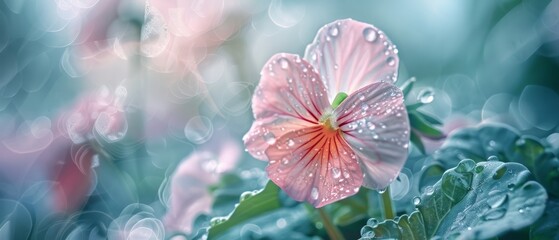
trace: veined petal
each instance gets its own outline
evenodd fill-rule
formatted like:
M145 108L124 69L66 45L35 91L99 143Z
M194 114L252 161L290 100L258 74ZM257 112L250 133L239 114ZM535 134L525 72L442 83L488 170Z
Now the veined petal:
M371 25L349 19L345 19L328 24L320 29L313 42L307 47L304 58L310 62L319 72L325 84L331 100L339 92L352 93L361 88L374 82L386 81L391 83L397 80L397 76L399 60L397 54L397 49L382 31Z
M363 185L368 188L381 189L387 186L398 174L407 159L410 129L409 122L401 90L392 84L379 82L365 87L350 95L334 112L338 125L343 133L344 138L359 158L364 177Z
M363 180L363 175L355 154L343 139L339 130L333 130L321 125L305 128L283 135L273 146L266 149L266 154L269 158L269 165L266 169L270 178L292 198L299 201L306 200L317 208L350 196L358 192Z
M276 54L263 67L261 80L255 91L252 101L252 105L255 121L247 134L243 138L248 151L256 158L265 160L264 151L286 132L317 124L322 114L329 106L326 90L317 73L310 64L296 55L290 54Z
M292 117L287 117L268 117L255 120L249 131L245 134L243 138L247 151L255 158L261 160L268 160L265 151L267 148L276 143L279 138L290 131L299 129L315 125Z

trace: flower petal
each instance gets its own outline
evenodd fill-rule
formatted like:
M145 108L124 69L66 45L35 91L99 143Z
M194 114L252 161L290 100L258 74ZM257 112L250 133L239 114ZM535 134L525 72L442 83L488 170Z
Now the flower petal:
M350 94L363 87L374 82L381 81L395 82L397 78L399 60L397 54L398 50L396 48L383 32L371 25L349 19L345 19L328 24L320 29L313 43L308 46L304 58L310 62L319 72L328 90L329 98L333 99L338 92L344 92Z
M328 129L321 125L312 127L304 128L284 135L272 146L266 150L270 165L266 169L270 178L292 198L299 201L306 200L317 208L355 194L359 189L364 179L355 154L341 136L341 132Z
M243 138L248 151L256 158L265 160L264 151L280 137L289 131L295 130L317 124L322 112L329 107L326 90L317 73L310 64L296 55L288 54L277 54L270 59L263 67L261 80L255 91L252 101L252 105L255 121L247 134Z
M401 90L392 84L380 82L372 84L350 95L334 112L338 125L342 131L344 138L359 158L361 167L365 176L363 184L367 188L380 189L385 187L397 176L408 156L408 149L410 128Z

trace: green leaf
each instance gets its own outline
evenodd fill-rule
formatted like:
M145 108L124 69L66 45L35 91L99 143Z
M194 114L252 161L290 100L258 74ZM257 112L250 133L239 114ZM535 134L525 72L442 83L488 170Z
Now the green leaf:
M546 205L545 211L541 218L533 224L530 230L530 239L535 240L544 240L557 239L559 236L559 221L557 221L557 217L559 214L559 199L549 199Z
M494 237L511 230L518 230L530 225L540 217L544 211L547 198L546 190L537 182L528 180L531 174L523 165L515 163L503 163L498 161L482 162L476 164L473 160L467 159L462 161L454 168L447 170L439 181L432 186L432 191L426 191L417 202L417 210L409 215L404 215L396 219L366 225L362 230L363 238L429 239L436 236L445 239L485 239Z
M410 136L410 140L418 149L422 154L426 154L426 151L423 143L420 137L416 132L412 130Z
M442 125L443 123L437 118L429 114L423 112L417 111L416 112L428 122L431 124L438 125Z
M374 191L365 188L361 188L359 192L352 196L333 203L326 206L325 205L325 209L329 214L331 216L334 223L339 226L346 226L354 223L357 221L368 218L369 202L369 198L368 196L370 191Z
M432 168L444 169L445 170L456 165L462 159L467 158L472 159L477 162L484 161L493 156L504 162L516 162L525 165L535 176L536 180L542 184L547 190L550 195L559 196L559 161L555 155L549 150L545 149L544 145L536 138L521 135L506 125L498 124L485 124L478 127L472 128L465 128L455 132L447 138L442 147L432 156L432 160L424 170L420 179L420 186L425 186L433 183L433 175L423 176Z
M225 233L226 231L235 226L243 223L248 220L259 216L282 207L279 194L281 189L270 180L263 189L251 196L241 196L242 201L240 201L238 205L229 216L221 219L212 221L213 222L208 230L208 238L211 239Z
M422 135L426 137L436 139L440 139L445 137L444 133L438 129L434 127L426 120L416 111L412 111L407 113L410 121L410 125L412 129L416 131Z
M403 91L403 96L406 97L410 92L413 87L415 82L416 82L416 78L414 77L412 77L405 81L401 87L402 93Z

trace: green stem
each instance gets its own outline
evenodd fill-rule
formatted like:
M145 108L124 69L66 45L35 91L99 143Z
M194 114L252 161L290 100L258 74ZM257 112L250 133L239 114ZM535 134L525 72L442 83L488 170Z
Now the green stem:
M392 200L390 194L390 189L388 186L385 191L382 193L381 194L381 201L383 205L384 220L385 219L394 219L395 217L394 209L392 204Z
M337 240L345 240L345 239L341 233L341 231L334 225L332 221L328 215L323 209L324 208L317 208L317 210L320 216L321 220L328 235L330 239Z
M347 94L343 92L339 92L335 97L332 103L332 108L335 109L349 96Z

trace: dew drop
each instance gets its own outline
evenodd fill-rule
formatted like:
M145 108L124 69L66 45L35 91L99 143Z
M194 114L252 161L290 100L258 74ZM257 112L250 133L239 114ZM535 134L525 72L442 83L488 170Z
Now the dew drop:
M434 192L434 188L432 186L429 186L425 187L424 191L426 195L432 195Z
M396 61L394 57L388 57L386 60L387 64L390 66L394 66L396 63Z
M387 188L385 188L377 190L378 193L381 194L385 193L387 190Z
M488 157L487 160L488 161L499 161L499 158L497 156L493 155L492 155Z
M515 186L515 184L513 183L509 183L507 186L507 187L510 191L514 190Z
M366 225L361 228L360 233L363 239L364 238L370 238L374 237L374 233L373 229L370 225Z
M255 194L251 191L245 191L247 192L243 192L240 196L240 202L241 202L253 196Z
M480 173L484 170L484 166L480 165L478 166L476 166L475 171L476 173Z
M226 221L227 219L227 217L215 217L210 220L210 226L212 227L222 223Z
M371 122L367 122L368 129L370 130L374 130L376 128L375 124Z
M265 133L263 137L264 137L265 141L270 145L273 145L276 141L275 135L271 132L266 132L268 133Z
M334 167L333 169L332 167L332 173L334 178L339 178L341 176L341 172L340 169Z
M319 196L319 195L318 191L316 187L313 187L311 191L311 197L313 200L317 200Z
M421 90L417 98L421 103L426 104L433 102L435 93L434 94L434 90L431 88L425 88Z
M506 211L506 209L504 208L499 208L495 209L492 209L486 212L486 213L482 218L482 219L487 221L492 220L496 220L501 218L505 215Z
M366 41L369 42L375 42L377 40L378 34L373 28L369 27L363 30L363 35Z
M344 171L343 174L344 178L349 178L350 176L350 174L348 172Z
M461 173L471 172L474 168L476 165L476 164L473 160L467 159L463 160L458 164L458 165L455 170L456 172Z
M294 140L290 139L287 141L287 145L290 147L294 146L295 143Z
M286 227L287 226L287 222L285 218L279 218L276 222L276 226L281 229Z
M413 198L412 201L415 206L419 206L421 203L421 198L416 196L416 197Z
M374 218L370 218L369 220L368 218L367 225L373 227L374 227L378 224L378 220Z
M508 198L508 195L506 194L496 194L492 196L489 196L486 201L488 205L492 208L496 208L500 207L507 202ZM491 192L488 194L490 195L493 193Z
M289 163L289 159L287 158L283 158L282 161L283 164L286 165Z
M503 166L502 167L495 171L495 172L492 177L493 179L497 180L501 178L506 172L507 171L507 167Z
M339 30L337 26L336 25L332 25L329 29L329 32L330 36L334 37L338 36L339 32Z
M288 69L289 65L289 63L287 59L285 58L280 58L279 61L280 67L283 69Z

